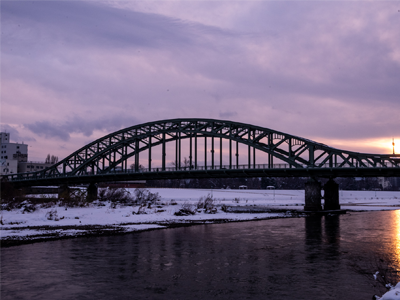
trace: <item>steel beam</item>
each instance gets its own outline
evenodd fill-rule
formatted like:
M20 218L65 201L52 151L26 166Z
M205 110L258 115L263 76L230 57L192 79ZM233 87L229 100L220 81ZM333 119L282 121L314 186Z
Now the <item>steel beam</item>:
M55 177L73 177L92 173L102 175L115 171L116 167L121 166L124 171L128 171L128 160L134 155L135 163L139 168L139 156L141 151L148 151L148 169L151 170L152 164L152 148L161 145L162 149L162 171L166 171L166 143L177 140L175 161L177 165L175 171L181 171L182 149L182 139L190 138L190 150L189 161L192 167L193 159L193 151L195 152L194 170L198 170L197 153L198 149L197 140L197 135L204 137L205 141L204 170L208 169L207 162L207 139L211 137L211 169L215 169L215 149L214 138L220 138L220 170L223 166L223 148L222 139L227 139L229 143L229 169L233 169L232 158L232 141L236 142L236 170L239 166L239 143L246 145L248 158L246 165L239 167L250 169L256 167L256 149L268 155L267 167L263 167L263 172L268 173L270 169L274 169L274 157L289 165L294 177L306 170L324 176L338 174L347 174L352 171L353 176L377 174L376 176L396 176L400 169L400 155L389 154L385 155L358 153L328 147L328 146L305 139L269 129L251 125L228 121L204 119L175 119L152 122L123 129L99 139L81 148L53 166L42 171L20 174L4 175L3 179L18 182L22 181L31 182L42 178L51 180ZM192 140L193 134L195 138L195 144L193 150ZM285 141L289 144L288 150L283 146ZM300 145L296 149L292 148L295 145ZM321 151L322 154L316 155L317 151ZM279 140L274 145L274 139ZM251 166L251 157L253 157L253 163Z

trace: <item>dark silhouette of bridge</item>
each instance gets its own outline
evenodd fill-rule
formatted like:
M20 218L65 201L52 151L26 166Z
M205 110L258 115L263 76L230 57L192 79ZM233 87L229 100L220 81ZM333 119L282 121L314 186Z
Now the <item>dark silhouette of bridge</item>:
M18 187L40 185L64 185L82 183L92 184L101 182L135 180L226 177L288 177L292 176L313 178L324 177L328 178L345 177L400 176L400 155L373 154L359 153L337 149L306 139L259 126L229 121L209 119L171 119L136 125L107 135L88 144L52 166L41 171L6 175L1 178ZM167 154L172 155L172 159L168 159ZM312 183L319 184L315 179Z

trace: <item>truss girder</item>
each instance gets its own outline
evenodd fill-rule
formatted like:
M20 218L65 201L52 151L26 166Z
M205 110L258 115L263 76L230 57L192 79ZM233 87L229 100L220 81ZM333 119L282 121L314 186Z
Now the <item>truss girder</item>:
M287 164L289 168L296 168L300 169L309 168L315 169L322 168L400 168L400 155L382 155L358 153L332 148L320 143L267 128L229 121L206 119L175 119L154 122L138 125L123 129L103 137L83 147L51 167L39 172L27 173L4 176L12 180L25 180L31 178L81 176L93 174L106 174L120 165L127 167L127 160L133 156L138 157L140 152L148 151L157 146L162 145L165 152L165 144L174 141L180 146L180 141L185 139L212 138L221 138L249 146L249 163L247 167L251 168L250 161L250 148L259 150ZM232 163L232 156L238 156L230 149L229 156ZM273 168L273 164L268 163L267 168ZM211 162L214 168L214 155Z

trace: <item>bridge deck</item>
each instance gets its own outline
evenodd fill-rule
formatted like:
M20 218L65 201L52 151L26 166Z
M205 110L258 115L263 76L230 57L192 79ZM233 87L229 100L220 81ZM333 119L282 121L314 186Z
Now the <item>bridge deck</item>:
M140 124L111 133L88 144L52 166L39 172L5 175L2 179L20 185L26 185L75 183L127 180L220 177L261 177L265 176L330 177L400 176L400 155L358 153L334 148L303 138L267 128L231 121L207 119L173 119ZM154 167L155 162L162 167ZM256 161L265 163L256 165ZM229 162L228 166L222 162ZM148 167L143 168L141 163ZM173 167L166 166L172 163Z
M119 171L111 171L107 173L78 175L69 174L65 174L42 177L40 172L36 173L29 173L29 176L21 176L26 174L16 174L12 176L11 182L19 186L47 185L51 185L99 182L141 180L174 179L202 178L257 177L323 177L327 178L344 177L400 177L400 167L365 168L353 167L344 168L340 167L327 168L293 168L286 164L277 164L272 168L265 168L264 165L256 165L256 168L249 168L246 165L236 166L230 169L226 166L221 167L217 166L213 168L204 166L194 169L187 167L183 167L179 169L171 167L164 170L160 168L144 169L137 171L133 170Z

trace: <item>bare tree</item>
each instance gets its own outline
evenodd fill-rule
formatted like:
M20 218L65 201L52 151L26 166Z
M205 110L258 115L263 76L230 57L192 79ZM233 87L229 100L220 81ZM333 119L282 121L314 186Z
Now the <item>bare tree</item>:
M189 159L186 157L184 157L183 162L182 161L180 165L182 169L182 166L185 170L188 166L189 168L190 163ZM174 167L177 167L176 162L172 161L171 163L170 161L170 165ZM179 167L179 164L178 165Z
M58 156L48 154L45 160L45 163L48 164L54 164L58 162Z
M133 163L130 165L130 169L133 170L135 170L135 165L136 167L135 163ZM138 169L140 170L144 169L144 166L140 164L139 163Z
M183 164L183 165L185 168L185 170L187 166L188 168L190 166L190 162L188 158L184 157Z

